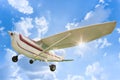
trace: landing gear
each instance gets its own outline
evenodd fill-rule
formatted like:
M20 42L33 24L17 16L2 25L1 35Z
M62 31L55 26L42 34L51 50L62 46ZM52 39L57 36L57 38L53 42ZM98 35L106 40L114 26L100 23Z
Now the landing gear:
M33 64L34 60L33 61L32 59L28 61L30 62L28 63Z
M17 62L18 60L18 56L13 56L12 59L13 62Z
M52 72L56 70L56 65L52 64L48 66L50 67L50 69Z

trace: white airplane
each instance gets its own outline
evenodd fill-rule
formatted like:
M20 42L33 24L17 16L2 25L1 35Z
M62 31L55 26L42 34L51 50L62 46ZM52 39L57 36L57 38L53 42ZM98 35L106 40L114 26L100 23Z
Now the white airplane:
M107 23L91 25L89 26L75 29L66 31L49 37L42 39L38 41L36 41L32 40L27 37L23 36L23 35L16 32L14 32L8 31L11 38L11 42L12 46L14 49L14 50L18 52L18 53L19 54L17 55L12 57L12 61L15 62L19 61L18 60L18 56L19 55L22 54L30 58L31 58L29 62L31 64L36 60L42 61L45 62L58 62L69 61L73 61L73 59L65 59L63 58L65 57L61 56L54 54L56 53L50 52L50 50L66 48L72 47L78 45L78 43L84 43L94 40L111 33L115 27L116 26L116 22L107 22ZM49 66L51 71L55 71L56 69L56 65L52 64L50 65Z

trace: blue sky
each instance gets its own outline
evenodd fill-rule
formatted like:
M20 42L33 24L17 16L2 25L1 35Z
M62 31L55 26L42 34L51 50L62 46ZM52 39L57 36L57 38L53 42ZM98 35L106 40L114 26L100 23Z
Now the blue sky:
M120 10L120 0L51 0L53 1L47 0L0 0L0 79L3 80L119 80L120 76L119 77L120 71L120 20L119 16ZM36 40L61 32L87 25L106 22L110 22L108 21L116 21L117 23L116 27L112 34L109 35L85 44L70 48L58 50L56 53L65 53L65 58L75 59L74 60L73 62L67 62L55 63L58 69L54 72L50 72L47 64L42 62L37 61L32 65L29 64L29 58L28 58L24 56L19 56L19 60L18 63L14 63L10 60L12 56L18 54L11 48L10 38L7 32L7 31L14 30L26 36Z

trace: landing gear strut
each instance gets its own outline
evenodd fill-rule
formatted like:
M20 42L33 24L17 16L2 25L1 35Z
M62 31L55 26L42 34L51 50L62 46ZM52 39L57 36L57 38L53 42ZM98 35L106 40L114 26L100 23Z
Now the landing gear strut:
M13 62L17 62L18 60L18 56L13 56L12 59Z
M52 64L48 66L50 67L50 69L52 72L56 70L56 65Z

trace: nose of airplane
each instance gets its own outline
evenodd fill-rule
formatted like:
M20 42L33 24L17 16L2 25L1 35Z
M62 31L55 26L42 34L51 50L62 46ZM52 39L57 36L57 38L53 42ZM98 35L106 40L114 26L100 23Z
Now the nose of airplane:
M9 31L8 30L8 34L11 36L13 36L13 32Z

